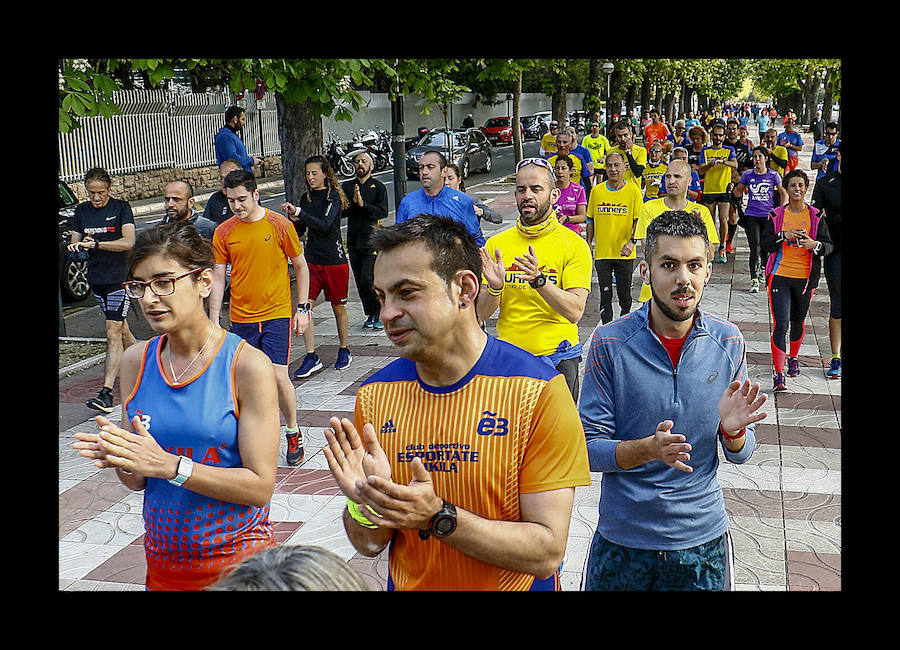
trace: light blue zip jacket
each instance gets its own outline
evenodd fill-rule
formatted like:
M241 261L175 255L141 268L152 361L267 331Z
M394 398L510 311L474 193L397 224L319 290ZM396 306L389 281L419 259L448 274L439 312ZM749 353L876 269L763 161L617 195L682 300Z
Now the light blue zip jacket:
M727 461L740 464L748 461L756 445L754 425L747 426L745 445L739 453L728 452L718 432L719 422L718 403L727 386L735 379L744 380L747 373L744 339L736 325L700 309L675 368L657 335L648 327L649 300L642 308L595 329L590 340L579 408L586 438L591 471L602 472L598 530L603 537L622 546L663 551L684 549L708 542L725 532L729 524L717 476L719 443ZM695 471L687 473L656 461L623 471L615 461L615 448L619 441L643 438L654 434L659 423L667 418L675 422L671 432L683 434L692 446L688 463Z

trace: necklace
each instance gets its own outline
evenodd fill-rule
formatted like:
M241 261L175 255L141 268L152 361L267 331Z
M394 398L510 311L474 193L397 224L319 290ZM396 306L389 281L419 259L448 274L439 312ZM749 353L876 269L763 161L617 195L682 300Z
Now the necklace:
M172 358L171 345L168 349L169 353L169 367L175 384L180 383L180 379L200 356L202 354L210 340L215 327L211 324L210 331L206 341L198 353L184 369L181 374L176 376L172 362Z

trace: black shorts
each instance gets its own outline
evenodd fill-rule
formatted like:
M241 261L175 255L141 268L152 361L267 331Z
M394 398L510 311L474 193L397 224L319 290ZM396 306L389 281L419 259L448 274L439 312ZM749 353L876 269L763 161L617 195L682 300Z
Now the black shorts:
M729 203L730 201L728 193L711 194L705 193L702 194L700 202L704 205L708 205L716 203Z
M119 284L111 285L91 285L92 292L97 302L104 314L105 320L121 322L125 320L130 306L130 299L126 296L124 288Z

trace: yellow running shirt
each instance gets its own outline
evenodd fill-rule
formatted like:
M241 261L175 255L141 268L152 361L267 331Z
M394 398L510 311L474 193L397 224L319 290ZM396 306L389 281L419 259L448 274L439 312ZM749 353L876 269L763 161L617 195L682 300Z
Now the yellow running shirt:
M725 193L732 177L732 168L724 164L716 164L708 169L704 175L704 194L721 194ZM728 145L724 145L720 148L706 147L701 151L698 162L700 166L706 165L716 159L720 159L724 161L736 160L734 149Z
M627 183L619 190L610 189L608 181L597 184L591 191L586 215L588 219L593 221L594 237L594 258L598 260L605 259L635 259L635 250L627 257L622 257L620 253L623 246L632 236L634 222L640 215L643 204L641 193L635 183Z
M595 138L589 133L581 140L581 145L590 151L592 156L595 169L605 169L605 156L611 145L605 135L600 134Z
M530 244L534 249L539 265L547 280L562 289L583 288L590 291L592 272L590 248L584 238L560 223L554 213L544 222L546 226L537 237L528 237L520 231L519 224L490 237L484 247L493 260L496 250L500 250L506 270L503 291L500 301L497 333L499 338L520 347L537 356L545 356L555 353L562 340L568 340L573 347L579 343L578 327L554 310L526 280L522 279L515 257L526 254Z
M542 138L540 148L549 153L557 153L556 136L548 132Z
M658 198L659 191L663 177L667 170L668 165L662 161L655 168L649 164L645 167L642 177L645 185L644 196L650 199L654 199Z
M650 200L644 204L635 232L635 239L645 239L650 222L664 212L671 209L665 205L665 198ZM686 212L698 211L706 227L710 243L715 244L719 243L718 233L708 208L703 205L689 200L685 208ZM646 302L652 296L649 284L643 284L639 299L640 302Z

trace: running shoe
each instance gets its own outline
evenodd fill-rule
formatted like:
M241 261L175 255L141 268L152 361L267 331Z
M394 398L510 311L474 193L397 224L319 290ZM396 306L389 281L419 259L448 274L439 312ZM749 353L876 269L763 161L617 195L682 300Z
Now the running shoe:
M832 358L830 366L825 375L830 379L841 379L842 368L841 359L839 358Z
M113 412L113 394L111 389L105 386L99 391L97 396L88 400L85 406L108 413Z
M773 391L778 392L787 390L786 388L785 377L783 373L775 372L773 379Z
M375 330L383 330L383 325L379 318L378 320L377 318L373 321L372 328Z
M751 283L749 291L751 293L758 293L759 291L759 280L755 278L751 279Z
M799 360L795 357L787 357L787 368L788 366L787 375L789 377L796 377L800 375L800 367Z
M339 348L337 360L335 363L334 368L339 370L347 368L350 364L352 360L352 356L348 348Z
M722 248L718 250L717 262L721 263L725 263L727 262L727 258L725 249L723 248Z
M286 459L288 464L292 466L296 466L302 462L305 455L303 434L299 431L286 433L287 445Z
M726 245L725 249L726 253L734 253L734 249L732 241L729 240Z
M374 320L374 317L370 315L362 326L367 329L372 328Z
M320 370L324 367L318 356L314 352L306 354L300 367L295 372L293 376L294 380L305 378Z

